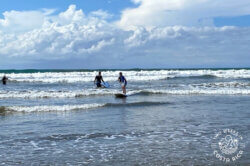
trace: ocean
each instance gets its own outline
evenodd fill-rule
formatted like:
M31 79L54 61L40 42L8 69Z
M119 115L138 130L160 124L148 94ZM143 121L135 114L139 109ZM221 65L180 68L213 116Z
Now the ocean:
M125 165L211 165L250 165L250 73L250 69L152 69L110 70L102 70L103 79L110 84L109 88L97 89L94 84L94 79L99 70L0 70L0 76L6 75L9 79L6 86L0 85L0 165ZM217 150L218 156L214 148L222 139L217 141L215 135L226 129L236 131L240 139L234 137L237 142L237 150L241 153L235 161L231 158L238 154ZM127 98L115 98L115 94L121 92L121 87L117 80L120 70L128 81L127 90ZM230 159L224 161L222 157Z

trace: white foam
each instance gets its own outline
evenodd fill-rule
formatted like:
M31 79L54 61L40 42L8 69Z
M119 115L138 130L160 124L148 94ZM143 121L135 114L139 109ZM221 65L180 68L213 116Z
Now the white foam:
M116 139L116 136L114 135L110 135L112 136L105 136L104 140L105 139L110 140Z
M210 94L237 95L235 94L249 95L250 93L249 83L240 83L242 84L234 83L205 83L203 84L194 84L183 86L179 89L148 89L136 90L128 89L127 91L127 95L129 96L138 94L143 92L155 94L169 94L177 95L200 94ZM40 91L36 90L22 91L0 91L0 99L15 98L29 99L44 98L77 98L91 96L102 96L109 95L109 96L113 95L117 93L121 93L121 89L85 89L87 90L65 91Z
M188 85L192 87L207 88L218 88L216 89L221 88L245 88L250 87L250 83L242 82L238 82L235 81L231 82L216 82L208 83L192 84Z
M218 77L229 78L250 78L250 70L246 69L236 70L232 69L230 70L156 70L148 71L144 70L138 71L123 71L124 74L129 81L140 81L159 80L169 78L181 77L202 76L206 76L206 75ZM97 72L93 71L94 72L62 72L30 73L16 73L8 74L10 81L23 82L31 82L54 83L64 83L87 82L92 82ZM116 81L120 71L106 71L102 73L105 81Z
M10 106L5 108L8 110L19 112L41 112L58 111L62 112L66 111L79 110L85 109L84 110L88 109L101 107L105 105L106 104L85 104L81 105L65 105L59 106L51 105L53 106L48 105L38 106Z
M68 91L40 91L36 90L22 91L23 92L17 91L0 91L0 98L4 99L5 98L74 98L87 96L100 95L112 95L119 92L118 90L97 89L88 89L90 90L86 90Z
M161 94L178 95L197 95L201 94L210 95L250 95L250 90L238 89L225 89L211 90L213 89L207 90L201 89L183 90L155 90L150 89L146 90L140 91L143 92L155 94Z

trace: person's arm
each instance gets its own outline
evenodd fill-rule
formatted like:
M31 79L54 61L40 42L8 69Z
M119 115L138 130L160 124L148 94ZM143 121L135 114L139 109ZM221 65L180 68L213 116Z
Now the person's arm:
M106 82L103 80L103 76L101 79L104 84Z
M127 81L125 77L124 76L125 84L126 85L127 85Z
M96 84L96 78L95 76L94 84Z

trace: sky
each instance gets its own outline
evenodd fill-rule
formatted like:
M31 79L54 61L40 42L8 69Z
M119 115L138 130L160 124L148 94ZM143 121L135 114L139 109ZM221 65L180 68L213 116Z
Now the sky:
M48 0L0 0L0 69L78 69L117 68L223 68L250 67L250 1L242 0L229 0L225 1L213 0L103 0L58 0L54 1Z

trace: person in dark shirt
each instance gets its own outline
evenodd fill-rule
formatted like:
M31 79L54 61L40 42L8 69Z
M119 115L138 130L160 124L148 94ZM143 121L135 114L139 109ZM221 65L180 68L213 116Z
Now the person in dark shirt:
M98 88L102 87L102 83L101 85L102 81L104 83L103 77L102 76L100 71L99 73L95 78L94 82Z
M4 75L2 79L2 84L5 85L6 85L8 78Z
M123 75L121 71L119 74L119 76L118 80L121 84L121 86L124 94L126 95L126 89L127 81L125 77Z

